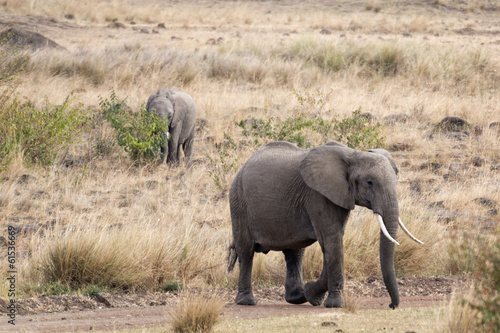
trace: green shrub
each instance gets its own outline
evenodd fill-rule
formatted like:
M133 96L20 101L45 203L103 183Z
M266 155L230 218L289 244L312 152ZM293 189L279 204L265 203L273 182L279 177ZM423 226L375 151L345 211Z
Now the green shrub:
M183 289L183 283L179 281L175 280L169 280L163 285L160 288L162 292L172 292L174 293L179 291Z
M224 133L224 142L215 144L215 148L217 151L216 158L211 160L209 174L217 187L224 192L228 188L230 180L232 179L231 175L235 173L240 164L240 160L236 154L238 147L232 138L228 134Z
M71 293L71 289L69 285L65 283L58 281L47 283L42 283L30 284L22 285L20 289L20 294L26 297L31 297L35 295L65 295Z
M483 239L475 249L477 256L477 267L474 273L474 298L468 302L471 307L480 313L480 320L483 325L484 332L500 332L500 238L497 231L496 239L490 242Z
M29 100L22 104L18 96L4 96L3 103L0 107L0 168L4 169L8 167L12 157L22 151L26 162L46 166L54 163L59 152L65 150L78 136L92 120L92 115L89 110L81 107L70 107L69 97L61 106L47 106L43 108L34 108Z
M164 142L164 134L168 129L168 119L160 119L157 114L148 111L142 106L139 112L134 112L124 109L126 99L120 101L113 91L109 100L100 98L100 106L105 117L115 131L117 143L126 151L133 160L139 163L151 161L157 158L160 153L160 149Z
M95 297L96 296L104 290L99 286L94 284L90 284L92 285L87 286L85 290L83 291L83 295L91 297Z
M459 314L464 313L469 314L468 316L463 315L457 318L458 323L449 323L455 325L452 327L470 327L470 322L474 322L474 326L473 332L500 332L500 231L497 226L497 230L492 230L492 233L484 234L475 234L463 232L452 235L448 250L450 258L450 266L452 274L458 274L469 273L472 277L473 284L471 293L462 297L460 303L455 305ZM471 320L469 313L473 314L475 318ZM454 331L451 327L449 331Z
M277 118L261 119L252 119L249 126L247 121L242 120L236 123L242 130L242 134L253 139L252 143L258 147L272 141L288 141L294 143L303 148L307 148L325 143L333 140L341 142L354 149L365 149L385 146L385 140L381 134L381 125L377 123L373 124L365 118L360 116L361 109L354 110L351 115L341 119L336 116L330 116L334 110L325 110L326 98L322 91L317 90L311 94L302 94L294 90L294 94L302 108L302 111L281 121Z

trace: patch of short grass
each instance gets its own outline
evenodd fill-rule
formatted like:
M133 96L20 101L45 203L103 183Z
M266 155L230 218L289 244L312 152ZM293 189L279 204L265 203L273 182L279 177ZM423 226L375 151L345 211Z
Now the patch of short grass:
M264 319L244 320L238 319L225 321L217 324L216 331L221 333L230 332L303 332L311 331L318 332L333 332L341 330L343 332L376 332L380 331L395 332L438 332L445 324L436 320L444 314L444 307L425 307L423 308L405 308L393 310L359 310L354 313L350 312L331 310L331 312L324 312L308 315L262 318Z

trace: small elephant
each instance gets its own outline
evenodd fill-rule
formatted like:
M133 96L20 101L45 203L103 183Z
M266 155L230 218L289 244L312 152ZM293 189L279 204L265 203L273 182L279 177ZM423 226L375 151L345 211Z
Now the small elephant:
M229 272L233 269L237 259L240 267L236 304L254 306L257 302L252 293L251 276L254 252L283 251L286 263L285 300L298 305L307 301L314 305L320 305L326 293L325 307L342 307L342 296L344 283L343 258L343 236L350 212L357 204L371 209L376 215L380 224L380 259L384 281L391 298L390 307L394 309L400 304L394 264L394 244L399 224L412 239L423 244L409 233L400 220L396 190L396 176L398 171L391 155L383 149L376 149L366 152L357 151L337 142L332 142L306 150L287 142L272 142L255 152L243 166L234 179L229 194L233 236L233 242L229 250ZM324 256L322 273L317 281L303 284L302 262L304 248L317 241L320 245Z
M161 149L162 157L162 163L168 163L177 164L181 157L182 150L186 159L186 164L190 164L195 130L195 122L197 114L197 107L192 97L186 93L175 88L169 89L160 89L149 97L145 108L150 112L155 111L161 119L167 118L169 121L168 133L165 133L165 142Z

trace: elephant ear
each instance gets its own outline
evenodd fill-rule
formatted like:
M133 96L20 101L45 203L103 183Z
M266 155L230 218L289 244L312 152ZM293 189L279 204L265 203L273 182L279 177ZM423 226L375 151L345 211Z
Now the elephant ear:
M326 144L321 146L311 149L304 159L301 161L300 168L301 175L307 185L321 194L340 207L351 210L355 208L355 200L348 181L348 158L356 151L346 146Z
M375 153L385 156L389 161L396 175L397 175L399 171L396 165L395 161L392 156L387 150L379 148L375 149L369 149L368 152Z
M149 112L152 103L154 100L155 99L159 96L158 93L154 93L153 95L152 93L148 99L146 106L146 108Z

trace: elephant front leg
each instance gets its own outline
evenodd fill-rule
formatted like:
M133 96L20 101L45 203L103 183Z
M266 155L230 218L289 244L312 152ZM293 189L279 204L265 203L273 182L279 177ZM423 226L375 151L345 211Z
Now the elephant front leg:
M342 237L339 236L340 239L331 240L328 249L323 248L324 259L323 262L323 269L320 278L314 282L309 282L304 286L305 296L306 298L311 304L316 306L321 304L324 298L325 293L328 291L328 295L323 305L328 308L335 308L342 307L343 303L342 300L344 280L343 271L343 252Z
M252 249L251 253L244 253L242 254L238 253L239 269L238 293L235 299L235 302L240 305L256 305L257 301L253 295L251 281L251 275L253 263L253 258L254 254Z
M304 249L297 250L283 250L285 257L287 267L287 271L285 285L285 292L286 290L285 299L286 301L293 304L301 304L307 301L307 300L304 294L303 280L302 265L302 260L304 252Z
M168 144L169 138L169 133L167 132L168 133L164 133L163 144L161 148L161 163L166 163L169 150Z
M317 281L313 281L309 282L304 285L304 292L306 300L314 306L319 306L323 301L325 295L328 289L328 283L326 266L326 262L324 260L322 272L319 279Z
M344 260L343 245L343 241L342 236L339 235L332 241L333 245L329 246L329 249L325 251L324 262L326 262L325 268L327 269L328 277L328 296L323 305L328 308L338 308L343 307L344 302L343 299L344 276L343 265Z

